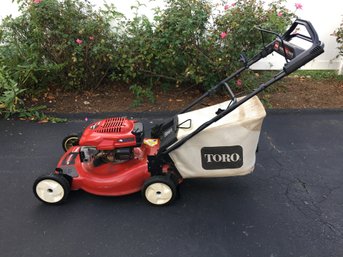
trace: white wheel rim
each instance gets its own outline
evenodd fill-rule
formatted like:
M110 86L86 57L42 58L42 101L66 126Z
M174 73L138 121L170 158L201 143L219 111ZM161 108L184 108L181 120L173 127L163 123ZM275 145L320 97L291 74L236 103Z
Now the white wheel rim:
M163 183L153 183L147 187L145 191L145 195L148 201L153 204L158 205L162 205L168 203L171 199L173 195L173 193L171 189L167 184Z
M66 150L69 150L73 145L73 141L77 141L78 139L78 137L74 136L76 137L71 137L66 140L64 146Z
M60 201L61 201L64 196L64 190L60 183L54 180L48 179L44 179L37 184L36 188L36 192L39 198L48 203L56 203Z

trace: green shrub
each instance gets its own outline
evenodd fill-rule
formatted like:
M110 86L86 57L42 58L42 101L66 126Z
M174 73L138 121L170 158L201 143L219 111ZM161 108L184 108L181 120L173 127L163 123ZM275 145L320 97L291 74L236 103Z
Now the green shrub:
M18 84L10 77L6 69L6 67L2 66L0 66L0 115L4 113L5 117L9 117L11 114L16 113L21 106L22 102L18 96L26 90L18 88Z
M342 21L339 28L335 31L336 40L339 45L338 48L339 49L339 53L342 57L343 55L343 19Z
M6 17L1 24L1 31L0 62L5 63L11 73L12 78L17 81L19 86L30 89L45 88L53 84L67 89L95 88L108 74L116 55L116 47L117 33L113 32L112 21L120 17L111 5L106 10L94 11L92 7L87 1L73 0L18 0L22 14L18 18Z
M197 84L204 88L208 88L240 66L239 59L240 53L245 52L249 57L262 47L260 32L255 29L256 25L282 33L290 23L294 15L282 5L286 1L280 0L273 2L265 8L262 2L257 0L248 0L238 1L235 5L226 6L219 14L215 14L215 8L210 1L200 0L167 0L165 10L156 9L153 22L149 21L147 17L137 15L132 21L128 21L125 25L125 30L121 38L120 49L119 53L121 57L118 64L120 71L111 77L115 79L124 79L126 82L151 88L155 86L169 87L175 85L182 85Z
M7 83L18 89L11 100L18 99L18 94L36 92L52 85L75 90L96 89L108 78L120 83L125 82L138 98L137 104L143 97L153 101L153 92L156 87L167 89L176 86L198 85L202 89L208 88L230 74L240 66L239 55L243 52L250 57L262 47L259 31L254 28L256 25L282 33L289 26L294 15L284 7L285 0L277 0L266 6L259 0L239 0L234 4L217 7L212 4L210 0L166 0L165 9L155 9L152 21L143 15L138 15L139 3L134 7L137 11L133 19L127 19L116 11L114 6L106 5L104 10L94 10L89 1L73 0L17 0L22 14L18 18L8 17L3 20L0 26L0 67L6 67ZM237 83L239 89L250 86L249 82L255 79L248 76L243 78L245 83ZM8 85L0 91L1 95L8 91ZM272 38L266 37L266 41Z

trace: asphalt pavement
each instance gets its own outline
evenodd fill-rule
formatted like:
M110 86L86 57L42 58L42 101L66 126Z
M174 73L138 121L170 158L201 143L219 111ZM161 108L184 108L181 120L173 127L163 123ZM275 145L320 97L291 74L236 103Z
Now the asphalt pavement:
M268 113L262 129L255 172L247 176L226 178L185 180L180 189L180 198L168 207L156 207L146 204L139 193L120 197L99 197L80 191L71 192L66 203L58 206L48 206L35 199L32 190L32 184L39 175L53 171L62 153L61 141L68 133L81 131L90 121L100 119L101 115L91 116L86 123L83 115L72 116L69 122L60 124L40 124L32 122L12 120L0 120L0 257L86 256L101 257L111 256L128 257L158 256L169 257L189 256L201 257L220 256L287 257L291 256L304 257L339 257L343 255L343 111L278 111ZM147 131L153 125L162 121L167 115L153 115L135 114L135 118L142 120Z

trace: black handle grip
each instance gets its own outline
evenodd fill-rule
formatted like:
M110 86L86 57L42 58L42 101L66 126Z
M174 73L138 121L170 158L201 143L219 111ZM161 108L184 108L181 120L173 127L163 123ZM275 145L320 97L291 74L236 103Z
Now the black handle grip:
M287 75L293 72L309 62L315 58L319 55L324 52L324 46L319 39L318 35L312 24L308 21L299 19L297 19L285 33L282 37L282 39L285 43L285 47L289 47L294 49L297 48L297 51L294 51L295 53L294 57L287 59L291 59L291 61L285 64L283 68ZM311 47L305 50L289 42L292 38L299 38L307 41L312 43ZM297 33L293 33L299 25L304 26L308 32L309 36ZM287 52L284 48L283 51L285 53ZM275 49L275 51L280 52Z
M284 34L283 36L282 36L284 40L288 41L295 37L297 37L313 43L314 44L320 44L319 38L317 33L312 24L308 21L300 19L296 19L291 26ZM309 35L309 37L301 34L295 33L293 33L298 26L299 25L301 25L305 27Z

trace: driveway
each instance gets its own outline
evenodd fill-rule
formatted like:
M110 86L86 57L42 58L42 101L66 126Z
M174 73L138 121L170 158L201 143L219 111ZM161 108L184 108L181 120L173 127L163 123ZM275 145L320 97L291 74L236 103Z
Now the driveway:
M227 178L186 180L180 187L181 197L169 206L160 208L147 205L141 198L140 193L121 197L98 197L81 191L71 192L66 203L59 206L47 206L38 201L32 193L32 184L37 176L52 171L62 153L61 142L64 136L72 132L78 132L87 124L82 117L73 116L67 124L40 124L22 121L0 120L0 208L0 257L30 256L34 257L53 256L59 257L98 256L138 257L149 256L177 257L181 256L210 257L230 256L275 257L288 256L317 257L343 257L343 111L275 111L269 113L264 123L261 135L255 171L251 175ZM163 120L165 115L134 116L144 122L146 129ZM96 115L89 120L99 119L102 115Z

